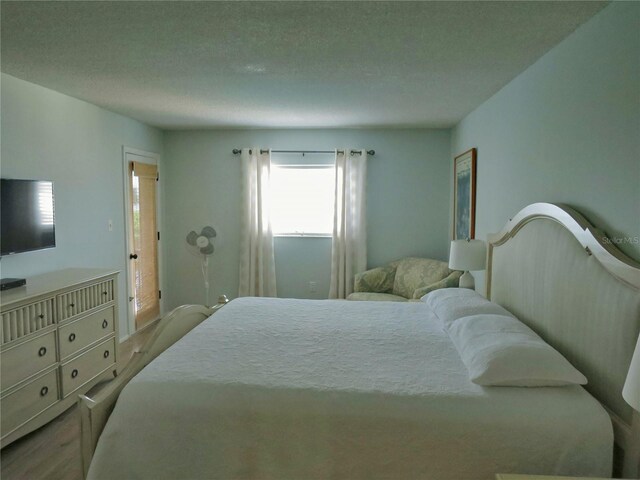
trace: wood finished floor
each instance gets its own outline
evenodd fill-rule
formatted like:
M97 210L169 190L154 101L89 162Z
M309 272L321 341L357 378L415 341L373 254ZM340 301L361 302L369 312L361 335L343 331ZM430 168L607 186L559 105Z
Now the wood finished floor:
M0 479L8 480L82 480L82 475L80 451L80 434L79 419L76 406L74 405L50 423L12 443L0 451ZM149 337L155 328L155 323L134 335L120 345L120 358L128 361L135 350L139 348ZM105 383L94 386L90 393L96 393ZM121 362L120 369L126 364Z

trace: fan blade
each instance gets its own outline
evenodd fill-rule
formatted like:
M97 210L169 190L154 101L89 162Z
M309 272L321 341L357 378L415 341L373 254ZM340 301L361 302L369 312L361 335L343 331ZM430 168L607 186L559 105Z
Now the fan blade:
M186 240L189 245L196 246L196 241L198 237L198 234L194 231L192 231L187 235Z
M217 236L217 234L214 228L210 226L207 226L202 229L201 235L205 236L209 238L213 238Z
M210 242L209 245L205 247L200 249L200 253L201 253L204 255L208 255L213 254L214 250L214 248L212 244Z

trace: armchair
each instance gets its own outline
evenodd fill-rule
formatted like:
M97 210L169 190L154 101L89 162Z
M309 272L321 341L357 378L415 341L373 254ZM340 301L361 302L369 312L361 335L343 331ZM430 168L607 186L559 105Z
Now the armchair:
M440 288L457 287L462 272L449 269L446 262L423 258L409 257L390 263L385 266L375 268L356 274L354 282L354 292L347 297L348 300L396 301L400 302L418 299L429 292Z

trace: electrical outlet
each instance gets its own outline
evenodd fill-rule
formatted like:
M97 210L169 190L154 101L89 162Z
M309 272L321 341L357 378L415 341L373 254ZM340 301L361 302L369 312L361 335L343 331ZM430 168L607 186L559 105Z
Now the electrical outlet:
M114 220L110 219L108 221L108 231L113 231L113 221Z
M313 281L309 281L308 284L309 293L316 293L317 291L317 282Z

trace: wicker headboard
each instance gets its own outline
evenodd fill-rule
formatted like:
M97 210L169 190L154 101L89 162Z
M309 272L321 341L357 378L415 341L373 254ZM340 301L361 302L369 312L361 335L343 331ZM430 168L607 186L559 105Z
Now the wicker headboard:
M606 407L612 417L618 450L618 472L630 477L638 475L640 452L640 422L637 414L623 399L621 393L640 331L640 265L619 251L603 233L594 227L579 213L563 205L537 203L524 208L504 227L503 232L488 237L487 297L507 308L559 351L588 378L587 390Z

